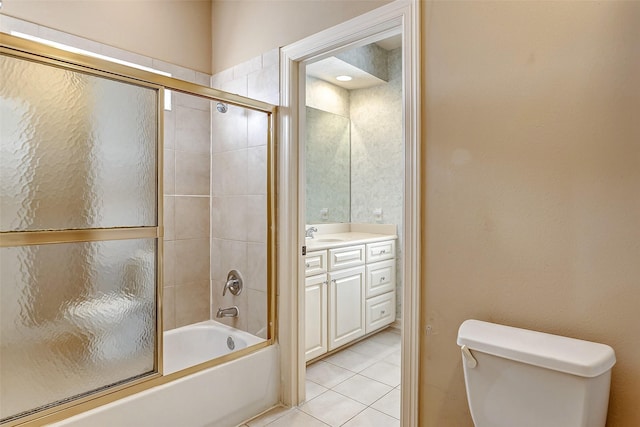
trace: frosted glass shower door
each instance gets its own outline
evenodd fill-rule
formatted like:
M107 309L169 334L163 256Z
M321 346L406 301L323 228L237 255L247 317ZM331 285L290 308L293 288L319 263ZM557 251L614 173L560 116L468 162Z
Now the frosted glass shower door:
M0 246L0 422L10 421L142 378L155 375L158 370L158 267L162 244L158 225L161 214L158 204L159 160L160 88L96 73L50 60L37 61L3 54L0 58Z

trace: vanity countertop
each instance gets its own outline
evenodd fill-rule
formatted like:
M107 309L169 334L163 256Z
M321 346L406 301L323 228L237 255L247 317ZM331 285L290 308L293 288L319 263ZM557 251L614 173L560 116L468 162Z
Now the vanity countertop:
M397 235L393 234L382 234L362 232L351 232L346 232L323 234L316 234L314 238L306 238L305 242L308 251L312 251L349 246L388 240L397 239Z

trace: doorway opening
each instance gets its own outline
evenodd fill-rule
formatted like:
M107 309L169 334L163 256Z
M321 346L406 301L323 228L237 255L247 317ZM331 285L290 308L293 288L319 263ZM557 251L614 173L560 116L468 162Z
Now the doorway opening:
M403 107L402 38L399 28L396 34L343 50L323 59L301 62L305 69L305 90L299 97L305 108L298 113L304 128L300 133L300 184L304 193L298 204L305 217L305 254L304 306L298 317L304 319L304 345L306 366L305 397L301 410L331 425L344 423L348 419L374 418L389 426L400 424L401 343L402 305L404 178ZM321 409L337 401L345 410L327 413Z
M418 352L419 252L419 177L417 57L417 2L395 2L284 48L281 52L281 82L279 200L279 338L282 351L283 403L295 406L312 400L307 394L307 361L319 361L314 365L341 372L355 384L343 384L356 387L367 380L377 381L385 395L395 389L402 398L402 409L396 412L404 425L417 425ZM363 57L364 50L383 52L387 67L397 59L397 85L400 90L396 97L375 99L388 111L385 115L372 114L373 98L362 95L394 86L388 82L366 88L344 89L349 100L348 117L330 110L338 106L320 108L329 83L323 78L306 73L326 62L358 62L348 55ZM400 364L399 375L402 384L387 384L372 371L363 371L383 360L379 359L356 373L339 365L337 359L364 353L363 348L389 344L393 338L399 338L401 352L391 351L387 354ZM317 324L312 331L327 329L326 339L317 334L328 349L308 355L306 323L310 321L307 304L314 297ZM397 164L393 165L393 155L371 147L385 148L389 142L380 127L397 112ZM330 132L344 143L348 140L349 148L314 151L308 145L313 127L320 130L319 134L325 145ZM348 162L332 157L331 166L319 165L320 184L309 182L307 173L324 154L347 152ZM377 324L366 317L367 303L371 306L380 295L392 298L377 312L387 314L387 319ZM384 262L386 270L375 277L385 283L384 293L377 290L367 296L367 276ZM311 293L306 292L309 276L307 269L317 264L322 271L324 261L326 266L326 274ZM330 311L332 300L356 301L359 309ZM351 242L342 240L345 234L381 235L378 239ZM387 179L388 187L372 195L380 177L390 177L395 172L397 179ZM347 177L341 182L346 189L340 197L337 182L321 181L339 176ZM396 299L401 314L396 322L395 312L389 322L388 309L396 310ZM345 209L331 204L333 199L348 200ZM348 166L348 172L339 172L333 168L341 162ZM342 357L337 352L342 344L352 345ZM332 194L319 201L312 197L324 192ZM331 388L315 382L315 392ZM353 67L363 70L369 61L365 60ZM383 44L396 41L399 45L385 49ZM362 126L363 120L375 121L374 126ZM322 286L326 286L325 309L322 305L323 293ZM340 260L348 273L341 277ZM319 258L309 259L306 254L314 252ZM305 236L316 232L315 242ZM340 295L340 282L348 284ZM390 325L394 329L374 334ZM347 320L345 328L338 326L341 320ZM330 396L340 390L324 390ZM349 337L359 324L362 329ZM361 398L360 405L371 406ZM304 156L313 153L313 159Z

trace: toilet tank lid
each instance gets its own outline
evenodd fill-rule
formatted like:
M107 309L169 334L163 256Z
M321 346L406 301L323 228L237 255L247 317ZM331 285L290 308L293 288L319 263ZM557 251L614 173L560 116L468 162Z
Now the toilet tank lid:
M458 332L457 345L466 345L469 349L541 367L584 377L595 377L611 369L616 362L614 350L608 345L529 330L475 320L466 320L461 325Z

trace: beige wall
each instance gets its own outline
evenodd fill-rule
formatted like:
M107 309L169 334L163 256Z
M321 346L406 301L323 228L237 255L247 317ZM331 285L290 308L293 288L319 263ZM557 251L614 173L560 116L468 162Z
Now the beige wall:
M295 0L212 0L213 39L212 68L213 74L231 67L270 50L286 45L391 2L387 0Z
M207 1L172 0L166 1L131 0L76 0L28 0L4 0L1 13L129 51L207 73L211 72L211 3Z
M473 426L467 408L459 350L455 343L458 325L465 319L474 318L607 343L615 349L618 360L613 373L608 427L632 427L640 425L640 197L640 2L433 2L423 10L424 131L426 163L424 248L423 329L430 324L431 332L422 343L421 425L433 427Z

